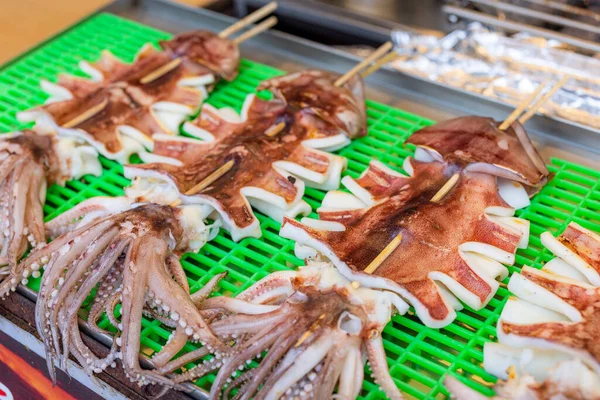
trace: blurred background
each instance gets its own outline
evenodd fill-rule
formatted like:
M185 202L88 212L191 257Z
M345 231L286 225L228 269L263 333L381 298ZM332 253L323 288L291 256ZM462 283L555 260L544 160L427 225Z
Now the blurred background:
M598 43L600 33L600 0L362 0L282 0L278 13L280 18L278 29L330 45L375 45L382 39L373 33L379 29L389 35L390 30L404 29L441 36L461 26L461 21L485 18L496 28L508 29L506 22L521 23L573 36ZM99 8L108 4L113 0L1 0L0 5L0 62L5 61L56 33ZM266 0L171 0L195 7L207 7L219 12L240 17L266 3ZM596 29L582 29L580 25L595 25ZM521 30L513 26L509 31L516 32Z
M109 4L113 0L0 0L0 64L16 56L31 47L57 33L101 7ZM212 3L212 0L178 0L179 2L197 6L202 6Z
M387 66L411 76L467 91L513 105L517 104L543 82L558 82L568 74L569 79L541 110L543 114L571 121L600 130L600 0L279 0L277 30L324 44L364 57L385 41L393 40L397 55ZM113 0L0 0L0 63L7 61L106 5ZM155 0L180 2L192 7L204 7L240 19L271 0ZM138 0L118 0L120 5L139 4Z

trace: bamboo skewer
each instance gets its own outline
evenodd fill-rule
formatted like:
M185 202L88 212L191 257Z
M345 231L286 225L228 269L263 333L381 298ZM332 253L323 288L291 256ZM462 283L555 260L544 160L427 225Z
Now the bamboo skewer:
M259 20L269 14L273 12L279 5L274 1L262 7L221 31L218 35L221 38L226 38L232 34L237 32L249 25Z
M182 59L178 57L174 59L146 75L140 79L140 84L145 84L150 83L178 67L182 63Z
M286 125L283 121L277 124L278 125L273 126L266 131L265 130L265 135L269 137L273 137L280 133L282 131L283 131Z
M196 194L203 190L210 185L220 178L230 170L234 166L235 162L233 159L227 162L213 172L199 183L184 193L188 196Z
M358 64L335 81L334 85L339 87L346 83L350 79L357 73L370 64L374 61L381 57L389 51L393 46L391 42L386 42L376 50L368 57L364 59Z
M450 190L455 186L459 179L460 175L459 173L456 173L444 184L436 194L432 197L430 201L436 203L443 199Z
M223 31L218 35L224 38L263 17L277 8L277 2L272 2L244 18ZM140 79L140 83L145 84L150 83L176 68L182 63L182 59L178 57L158 68ZM277 22L277 17L271 17L262 22L233 40L237 45L274 26Z
M321 314L317 320L312 323L308 330L303 333L303 334L298 340L294 346L296 348L298 347L308 339L312 334L314 332L318 329L320 325L320 321L324 319L326 315L325 314Z
M565 75L547 92L533 105L532 105L528 111L519 118L519 123L523 124L531 118L537 111L541 106L551 99L554 94L563 86L566 84L571 77L569 75Z
M514 123L528 106L533 102L547 85L548 80L546 80L540 84L532 94L519 104L519 106L511 113L507 119L505 119L499 127L499 131L500 130L504 131Z
M400 57L400 55L394 51L392 51L380 58L371 66L362 72L361 73L362 78L365 78L378 70L385 65L394 61Z
M270 17L264 21L232 40L234 43L239 44L263 32L277 24L278 21L276 17Z
M62 125L63 128L71 128L76 126L90 118L94 116L103 110L108 104L108 100L104 99L102 102L90 108Z
M393 252L400 244L402 240L402 234L398 234L377 256L364 270L363 272L368 274L372 274Z

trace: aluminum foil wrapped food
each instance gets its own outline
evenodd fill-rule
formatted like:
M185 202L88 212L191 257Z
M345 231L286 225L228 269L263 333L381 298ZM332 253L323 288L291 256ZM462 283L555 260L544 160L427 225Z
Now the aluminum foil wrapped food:
M600 58L596 55L584 55L572 51L556 41L519 34L510 37L486 28L478 23L471 23L466 30L457 30L441 38L396 30L392 35L399 57L391 64L394 68L406 73L485 95L512 104L517 104L535 90L538 85L548 80L554 83L567 74L572 77L539 111L549 116L562 118L600 129Z

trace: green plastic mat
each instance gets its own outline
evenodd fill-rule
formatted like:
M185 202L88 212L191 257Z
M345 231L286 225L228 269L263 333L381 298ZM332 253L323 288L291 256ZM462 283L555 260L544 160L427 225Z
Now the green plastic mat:
M493 394L489 387L496 380L482 369L484 343L495 339L496 322L509 293L502 287L486 308L476 312L467 308L459 313L455 322L445 328L437 330L424 327L414 315L396 316L384 331L384 341L391 373L400 389L410 397L432 399L445 398L447 393L442 384L445 374L451 374L460 378L471 387L487 395ZM130 62L142 44L168 38L168 34L110 14L100 14L85 21L56 38L0 69L0 133L21 128L15 118L17 112L42 103L46 98L39 86L40 79L55 80L60 72L82 75L77 66L80 60L97 60L103 48ZM279 224L259 214L263 235L261 239L248 238L236 243L223 231L197 254L186 254L182 259L192 291L198 290L216 273L228 271L228 276L220 285L220 293L236 294L273 271L288 269L303 263L293 255L293 242L278 236ZM557 234L572 220L594 231L600 231L600 172L554 158L549 166L555 177L533 200L531 206L518 214L531 221L531 236L529 248L518 252L516 265L539 265L550 259L550 253L541 246L539 235L548 229ZM370 160L377 159L400 171L404 159L413 153L413 147L402 144L411 133L433 121L375 102L367 101L369 135L354 142L339 153L349 159L347 174L356 177L366 168ZM102 159L104 170L101 177L87 176L80 180L70 182L64 187L53 186L49 189L44 210L48 220L89 197L121 195L129 181L122 176L122 167L117 163ZM239 77L233 83L220 83L208 101L216 107L229 106L239 110L246 95L254 90L261 80L284 73L276 69L244 59L241 64ZM143 319L142 339L144 352L148 354L161 348L170 334L158 321ZM368 377L364 384L363 399L386 398ZM325 193L314 189L307 189L305 199L316 209ZM198 385L207 389L215 376L210 376L197 381ZM40 282L33 280L29 285L36 290ZM106 319L99 325L108 327ZM195 348L188 343L186 351ZM511 267L511 272L517 271L519 267Z

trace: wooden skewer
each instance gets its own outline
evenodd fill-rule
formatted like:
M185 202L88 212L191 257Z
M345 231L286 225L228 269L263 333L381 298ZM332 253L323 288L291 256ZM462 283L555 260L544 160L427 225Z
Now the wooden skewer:
M374 61L381 57L385 54L393 47L392 42L388 41L381 46L370 55L358 64L335 81L334 85L338 87L342 86L344 84L358 72Z
M392 51L380 58L371 66L362 72L361 75L364 79L365 78L375 72L382 67L387 64L394 61L400 57L400 55L394 51Z
M547 86L548 80L542 82L532 94L519 104L519 105L499 127L499 131L500 130L504 131L514 123L528 106L536 99L543 89Z
M294 346L296 348L300 346L305 340L309 338L312 333L318 329L320 325L320 321L324 319L326 315L325 314L321 314L317 320L312 323L308 330L303 333L303 334L298 340Z
M221 177L229 171L234 166L235 162L233 159L227 162L220 167L216 170L199 183L187 191L184 195L193 195L201 191L210 185Z
M455 186L459 179L460 175L459 173L456 173L444 184L436 194L432 197L430 201L436 203L443 199L450 190Z
M283 121L268 129L265 133L265 135L269 137L273 137L280 133L285 127L287 125Z
M298 340L294 346L296 348L300 346L305 340L309 338L312 333L310 330L309 331L305 331L301 337Z
M277 24L278 20L276 17L270 17L254 27L232 40L234 43L239 44L267 30Z
M160 67L141 78L140 81L141 84L146 84L154 81L162 76L178 67L182 62L182 58L176 58Z
M366 268L363 272L368 274L372 274L389 256L394 250L398 247L402 240L402 234L398 234Z
M261 19L272 12L278 8L278 4L274 1L260 8L226 28L217 35L222 38L226 38L232 34Z
M544 104L565 84L566 84L571 77L567 75L561 78L550 90L546 93L533 105L531 107L528 111L519 118L519 123L523 124L531 118L543 104Z
M169 205L172 207L176 207L182 204L182 200L180 199L178 199L174 201Z
M107 98L100 103L90 108L74 118L67 122L61 125L66 128L71 128L78 125L102 111L108 103Z

